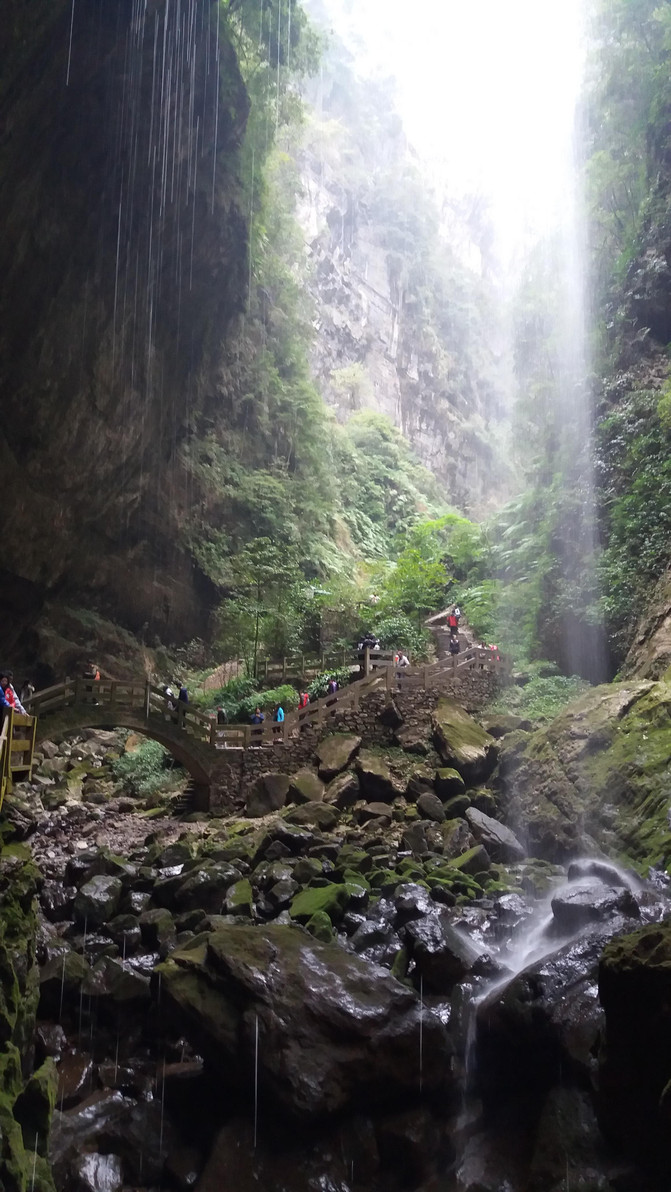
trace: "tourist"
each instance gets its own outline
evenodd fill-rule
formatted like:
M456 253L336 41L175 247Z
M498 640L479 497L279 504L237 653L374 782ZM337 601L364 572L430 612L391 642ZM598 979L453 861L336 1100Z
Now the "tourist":
M308 692L301 692L299 698L299 709L302 709L308 706L310 699Z
M222 705L217 708L217 723L219 726L228 724L228 716L226 710Z
M6 714L11 710L11 705L8 700L5 693L5 688L0 681L0 728L1 728Z
M454 615L455 615L457 619L457 623L459 623L461 615L461 611L459 606L458 605L454 607Z
M178 698L178 702L188 705L189 701L188 690L185 684L181 684L179 688Z
M409 659L405 653L402 650L398 657L398 666L404 668L410 665Z
M27 714L12 684L13 673L10 671L0 674L0 686L2 686L6 703L15 711L23 715Z
M327 687L327 694L335 694L338 689L338 683L333 675L329 680Z
M453 607L448 617L448 624L450 631L450 635L453 636L458 633L459 623L459 619L456 613L456 607Z
M254 725L259 725L263 723L265 719L264 715L261 711L259 707L256 707L255 711L251 718L251 723Z
M274 710L273 719L275 723L280 723L284 722L285 714L282 706L278 704Z
M450 641L449 645L450 655L457 656L460 652L460 641L458 635L450 636Z
M30 702L35 692L35 687L29 680L25 680L21 687L20 694L20 699L23 704Z

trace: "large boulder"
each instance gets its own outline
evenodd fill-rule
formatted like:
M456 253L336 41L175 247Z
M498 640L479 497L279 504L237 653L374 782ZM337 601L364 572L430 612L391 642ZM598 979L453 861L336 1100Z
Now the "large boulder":
M605 1036L599 1064L599 1119L604 1132L629 1154L646 1163L660 1162L668 1172L671 1161L671 1001L671 921L649 925L632 934L613 939L605 947L599 968L599 995L605 1016Z
M121 882L118 878L105 875L96 875L83 885L76 895L74 902L74 911L78 920L91 926L99 926L105 923L115 916L120 901L123 887Z
M608 849L631 864L665 867L671 863L671 827L668 820L668 770L671 759L671 684L641 680L592 688L544 728L532 734L512 733L501 740L498 776L501 809L507 823L514 829L523 826L530 854L560 863L580 853L585 835L608 842Z
M434 744L446 768L455 768L465 781L470 784L486 781L494 768L497 758L496 742L456 701L442 697L438 702L432 718Z
M361 746L361 737L351 734L331 734L319 743L316 753L319 763L319 777L328 782L347 767Z
M473 970L482 953L468 938L453 927L445 913L411 921L404 929L408 950L427 991L446 995Z
M252 1092L256 1065L260 1092L276 1110L300 1119L315 1119L358 1106L366 1107L399 1102L418 1096L420 1020L423 1040L422 1085L426 1092L438 1091L449 1081L450 1051L448 1033L436 1014L421 1005L415 993L384 970L368 964L335 944L320 942L296 928L274 925L262 929L237 925L218 929L201 946L176 952L157 970L161 975L162 1005L172 1016L178 1029L191 1037L220 1082L221 1091Z
M324 783L311 769L301 769L291 777L289 789L289 800L296 803L321 802L324 798Z
M473 807L468 807L465 812L465 817L473 835L477 841L485 847L490 857L497 862L506 863L512 863L522 860L526 855L526 851L512 831L483 812Z
M356 766L362 793L368 799L390 803L396 797L397 793L389 767L383 757L368 750L362 750L357 759Z
M267 773L258 778L254 783L247 797L245 810L245 814L251 818L258 818L277 810L285 806L290 786L290 778L284 773Z

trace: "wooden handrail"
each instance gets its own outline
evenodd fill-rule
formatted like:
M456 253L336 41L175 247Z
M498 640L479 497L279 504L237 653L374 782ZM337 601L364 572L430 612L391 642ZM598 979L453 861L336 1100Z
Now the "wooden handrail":
M11 788L11 774L9 766L9 744L12 715L11 710L4 715L2 727L0 731L0 810L1 810L6 792Z
M338 712L348 708L357 708L362 697L375 690L402 691L405 686L431 686L443 676L477 668L496 670L505 669L507 661L487 648L473 645L460 654L428 664L403 668L394 665L391 652L374 652L380 666L373 666L367 674L346 686L286 715L283 722L265 721L260 725L247 724L219 726L213 717L172 696L146 680L96 680L85 678L65 681L35 694L28 703L30 708L45 713L81 703L118 709L125 707L141 712L143 719L159 719L181 729L192 737L215 748L245 749L251 746L287 743L298 736L305 728L331 720Z

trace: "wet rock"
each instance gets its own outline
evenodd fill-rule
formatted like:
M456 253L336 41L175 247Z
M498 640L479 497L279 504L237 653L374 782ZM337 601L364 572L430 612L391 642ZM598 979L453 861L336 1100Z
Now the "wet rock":
M668 1171L671 1155L669 1084L671 1076L671 924L668 920L611 940L604 949L598 976L599 993L605 1016L605 1038L599 1064L599 1121L608 1137L619 1145L624 1152L647 1165L657 1163Z
M236 1192L276 1192L342 1192L349 1187L350 1167L343 1156L350 1154L348 1149L329 1140L315 1140L314 1145L307 1147L301 1138L285 1134L282 1147L264 1141L263 1137L254 1139L252 1124L246 1119L234 1119L218 1132L197 1186L199 1192L223 1192L224 1188Z
M497 758L497 751L495 742L460 705L451 699L440 698L432 717L434 743L445 765L457 770L467 783L485 782L494 768Z
M245 878L236 882L227 889L224 905L224 910L227 915L236 915L250 918L253 914L253 893L250 881Z
M268 773L258 778L253 785L247 797L245 809L245 814L251 818L258 818L284 807L289 793L290 779L286 774L274 773Z
M435 786L436 792L442 800L447 800L464 793L465 788L465 784L464 780L456 769L448 767L444 767L436 771L435 778ZM459 814L457 811L452 814Z
M268 898L270 902L276 910L288 908L300 888L298 883L290 877L278 882L271 887L268 893Z
M55 1112L51 1138L50 1155L56 1186L62 1188L71 1187L83 1153L99 1153L120 1158L126 1183L143 1187L160 1184L166 1152L173 1148L174 1131L167 1115L163 1115L158 1100L140 1101L124 1096L120 1092L103 1090L93 1094L74 1108L64 1113Z
M289 812L286 818L287 823L305 827L315 827L323 831L330 831L339 823L340 814L337 808L329 804L317 803L305 803Z
M476 947L453 927L443 911L432 917L410 922L403 931L410 958L414 960L418 974L423 978L424 988L437 994L449 994L456 984L464 979L472 970L482 955L482 951Z
M373 803L363 804L355 808L354 813L357 822L362 824L373 822L381 827L387 825L391 822L392 816L392 810L389 805L381 802L371 802Z
M166 908L155 908L144 912L139 919L139 926L143 943L146 948L164 955L168 949L175 945L175 924L171 914Z
M201 866L191 871L185 881L179 879L172 899L165 897L166 888L163 882L154 889L154 900L168 905L172 902L176 910L183 912L187 910L196 909L217 913L222 909L229 888L242 879L240 868L225 862L204 862Z
M343 915L350 901L348 891L345 884L330 883L325 886L307 889L298 893L292 901L290 909L291 918L299 922L306 923L316 912L323 912L327 914L332 922L339 922Z
M385 1167L392 1172L403 1187L416 1188L429 1179L433 1173L433 1165L441 1140L440 1132L430 1113L423 1109L412 1109L404 1112L386 1116L378 1127L377 1138L380 1155Z
M47 919L54 923L71 918L75 897L78 891L75 886L64 885L58 881L45 881L40 894L40 904Z
M426 756L430 751L431 747L429 729L426 724L407 724L398 728L395 733L395 743L407 753Z
M79 1101L92 1091L92 1086L94 1067L91 1055L87 1053L73 1050L65 1052L59 1064L58 1071L58 1084L56 1102L60 1109L64 1107L68 1109Z
M174 954L160 968L164 1001L189 1033L200 1037L198 1044L208 1063L217 1064L221 1081L241 1080L251 1088L255 1061L255 1023L259 1017L261 1043L258 1054L260 1092L286 1113L306 1120L340 1112L356 1105L381 1106L402 1096L417 1095L418 1079L417 1041L421 1008L417 996L383 970L375 969L336 944L323 944L292 928L271 925L264 928L233 927L216 932L201 949ZM422 1082L427 1093L443 1087L449 1079L450 1050L447 1033L437 1016L423 1008L424 1065Z
M461 855L471 847L473 840L468 824L464 818L447 819L440 827L441 839L440 851L447 857L451 858Z
M297 772L292 776L290 782L288 800L299 804L317 802L322 802L324 798L325 786L322 780L311 770L305 769Z
M558 926L561 930L568 932L574 931L587 922L609 918L619 911L630 916L637 917L640 913L638 905L632 893L626 888L614 889L598 881L592 881L570 886L556 894L551 903L553 915Z
M192 1148L181 1148L172 1152L166 1159L165 1170L173 1186L180 1192L188 1192L196 1186L198 1176L203 1164L203 1158L200 1152Z
M142 941L140 926L136 917L129 914L121 914L114 917L107 925L107 929L112 939L122 954L130 956L139 949Z
M44 1023L38 1027L37 1034L37 1039L41 1053L43 1057L50 1056L58 1060L67 1044L67 1038L61 1024Z
M397 887L394 893L393 903L396 909L396 917L395 924L397 928L404 925L413 920L421 918L435 910L433 901L426 887L411 883L403 883Z
M324 801L334 805L343 810L352 806L359 799L360 793L359 781L357 775L352 772L345 772L333 779L326 788L324 795Z
M85 883L78 892L74 901L74 912L77 919L80 923L88 922L90 926L99 926L105 923L115 915L122 895L122 883L118 878L105 875L97 875Z
M498 714L478 717L480 724L493 738L498 739L509 733L520 730L526 732L532 730L532 724L529 720L511 713L496 713Z
M102 1154L93 1152L82 1156L73 1163L73 1170L77 1183L77 1192L120 1192L124 1184L122 1163L118 1156L111 1154Z
M528 1192L563 1192L567 1187L578 1190L587 1189L591 1192L611 1192L614 1186L608 1175L608 1169L613 1167L612 1160L608 1161L604 1140L600 1132L591 1098L584 1090L573 1088L556 1088L550 1091L543 1107L537 1130L534 1150L530 1165Z
M445 819L445 811L442 803L436 794L429 792L423 792L417 800L417 807L422 817L433 821L437 823L442 823Z
M459 856L452 859L452 867L464 873L473 875L484 872L490 869L491 865L491 860L487 851L482 845L477 845Z
M625 886L629 887L632 880L636 880L634 874L625 875L614 866L605 861L588 858L582 858L569 864L567 872L568 881L574 881L584 878L596 877L607 886L616 888Z
M362 793L366 797L375 801L390 803L395 797L397 793L388 765L383 758L367 750L362 750L357 757L356 766Z
M413 854L422 856L427 854L429 850L424 827L419 823L415 823L406 828L402 835L402 844L404 848L412 852Z
M596 1044L603 1022L597 987L598 966L605 939L605 925L596 924L589 927L579 940L566 944L544 959L528 966L500 990L492 992L481 1004L478 1011L478 1059L486 1098L494 1103L504 1090L543 1093L556 1084L560 1070L568 1080L570 1073L586 1084L593 1082L596 1070ZM607 927L608 932L623 927L627 921L621 918Z
M478 842L484 845L489 855L494 861L503 863L519 861L525 858L526 852L524 848L511 830L479 810L471 807L465 812L465 817L473 834Z
M434 793L434 771L424 764L416 767L408 780L406 788L406 796L410 801L415 801L424 793L429 792Z
M319 777L328 782L347 767L361 746L361 738L352 734L332 734L320 742L315 752L319 762Z
M72 950L63 942L63 949L60 955L53 956L40 970L40 993L39 1010L41 1016L59 1019L62 1013L62 1005L78 1001L82 985L88 980L90 969L85 958Z

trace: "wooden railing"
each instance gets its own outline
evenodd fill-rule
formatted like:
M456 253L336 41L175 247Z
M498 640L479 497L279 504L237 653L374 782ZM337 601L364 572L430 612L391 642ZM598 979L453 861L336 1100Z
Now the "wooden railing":
M19 777L23 780L30 780L32 772L36 727L36 721L34 717L11 710L5 713L0 734L0 808L1 810L5 795L11 792L14 778Z
M83 678L56 685L35 694L29 702L30 711L39 717L77 705L110 709L110 723L115 723L115 712L130 711L137 713L139 718L172 731L176 729L197 741L217 749L239 749L288 743L298 738L304 729L329 723L340 711L358 708L360 701L373 691L403 692L415 688L430 688L444 679L473 670L506 671L505 659L484 647L471 647L459 655L421 666L399 667L395 662L395 655L387 652L365 652L364 666L370 668L362 678L295 711L287 712L281 724L266 718L261 724L219 725L214 714L203 713L191 705L165 694L165 690L141 680L95 680Z
M283 657L282 659L261 658L255 663L254 673L256 678L277 683L283 683L289 680L313 678L328 670L336 670L346 666L352 655L345 649L337 651L325 651L316 656L303 654Z

